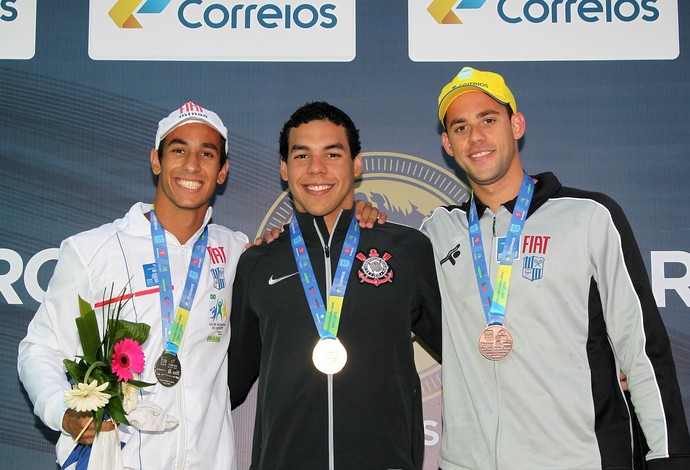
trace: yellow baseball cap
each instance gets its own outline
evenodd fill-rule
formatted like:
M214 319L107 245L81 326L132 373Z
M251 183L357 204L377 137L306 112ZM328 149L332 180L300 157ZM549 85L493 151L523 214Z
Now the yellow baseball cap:
M444 119L448 108L455 98L464 93L469 91L478 90L484 92L500 103L505 105L509 105L513 112L517 112L517 108L515 99L512 93L506 84L502 76L493 72L482 71L466 66L443 88L438 98L438 117L442 124L444 124Z

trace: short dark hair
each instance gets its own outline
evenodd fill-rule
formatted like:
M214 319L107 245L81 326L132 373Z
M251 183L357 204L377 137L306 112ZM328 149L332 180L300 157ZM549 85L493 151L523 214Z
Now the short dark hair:
M228 157L226 151L226 145L225 147L226 139L220 136L221 141L221 145L219 151L219 157L220 155L219 164L219 168L222 169ZM161 161L164 154L163 150L165 139L164 137L160 142L157 151L158 156Z
M291 129L316 120L326 120L336 125L344 127L346 131L352 159L354 159L361 151L361 145L358 130L349 116L344 112L338 108L326 102L311 102L302 106L295 111L284 125L279 138L279 148L281 160L286 161L289 152L288 145L288 138Z

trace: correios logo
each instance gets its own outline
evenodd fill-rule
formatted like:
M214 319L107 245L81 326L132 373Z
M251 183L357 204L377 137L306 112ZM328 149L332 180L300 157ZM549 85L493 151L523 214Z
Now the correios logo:
M414 61L452 62L594 60L674 60L680 54L679 39L678 0L408 0L409 56Z
M458 16L453 12L453 9L478 9L482 7L487 0L461 0L458 4L458 0L433 0L427 9L427 10L436 21L440 24L462 24L462 22Z
M500 18L507 23L519 23L524 20L533 23L549 22L554 23L572 23L576 21L591 23L602 21L609 23L614 21L631 22L639 19L650 22L659 19L659 11L655 5L658 0L529 0L525 2L517 2L509 0L499 0L497 11ZM521 9L519 3L523 3Z
M137 13L161 13L167 6L171 0L145 0L141 6L142 0L118 0L108 13L110 17L119 28L142 28L142 26L134 15L135 9Z
M177 11L177 19L180 25L189 29L205 27L215 29L227 27L235 29L240 28L248 29L254 26L269 29L281 27L288 29L295 27L305 29L317 26L327 29L334 28L339 21L335 13L336 5L327 3L319 7L308 3L279 5L271 3L260 4L256 3L251 4L238 3L230 5L225 1L183 0ZM134 14L161 14L172 0L145 0L142 5L142 0L118 0L107 14L119 28L142 28L143 26Z
M96 60L181 60L204 61L352 61L355 56L355 15L356 0L250 0L246 2L238 0L90 0L89 17L89 56Z
M576 21L591 23L602 21L609 23L614 21L631 22L639 19L645 21L656 21L659 17L659 11L655 5L658 0L498 0L496 11L499 18L506 23L515 24L524 21L531 23L572 23ZM459 24L463 23L453 10L470 9L479 9L485 4L486 0L452 0L433 0L427 9L433 18L440 24Z

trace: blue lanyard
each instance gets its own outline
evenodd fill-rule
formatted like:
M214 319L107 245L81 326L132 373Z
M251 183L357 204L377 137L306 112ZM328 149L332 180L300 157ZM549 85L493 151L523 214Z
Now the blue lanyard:
M499 269L497 275L495 291L490 282L484 252L482 238L474 196L472 195L471 205L469 215L469 229L471 249L475 274L482 305L488 325L502 325L506 307L513 261L519 253L519 242L534 191L534 180L525 172L519 194L512 215L503 250L499 257Z
M328 299L328 309L325 308L317 281L312 266L297 218L293 216L293 220L290 224L290 236L293 252L302 284L315 325L321 338L336 338L341 314L343 301L359 240L360 229L354 215L347 232L340 256Z
M170 266L165 231L159 222L152 207L150 214L150 222L153 248L158 277L162 325L162 335L163 341L166 345L166 351L177 354L197 289L205 256L208 239L208 226L206 226L194 245L181 300L173 321L174 304Z

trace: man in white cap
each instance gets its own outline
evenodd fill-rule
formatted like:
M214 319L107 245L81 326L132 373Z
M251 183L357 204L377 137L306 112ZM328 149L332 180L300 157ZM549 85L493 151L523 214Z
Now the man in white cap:
M632 469L634 465L633 416L627 405L618 371L625 373L632 402L648 447L645 469L690 469L690 440L669 340L651 292L649 280L632 231L621 208L606 195L563 187L551 172L529 176L523 168L517 146L525 131L525 117L517 109L515 98L500 75L465 67L444 87L439 97L438 117L443 127L442 144L466 175L472 190L472 199L461 206L438 208L421 226L433 243L443 307L443 408L444 428L440 464L443 470L554 469Z
M78 295L93 305L117 304L103 294L122 289L130 297L120 315L121 319L148 324L151 328L149 338L143 345L146 364L140 379L155 385L140 389L140 399L157 405L169 418L165 429L151 432L124 425L118 426L124 467L130 469L235 469L234 440L227 385L227 349L230 335L228 312L237 261L248 241L246 235L209 222L212 212L210 201L219 185L225 183L228 171L228 130L215 113L189 101L160 121L150 159L152 171L158 178L154 204L136 203L124 217L106 225L70 237L61 244L59 258L44 298L19 347L18 367L20 378L34 405L34 411L48 427L62 432L57 445L58 461L62 464L75 446L74 439L83 431L78 443L90 445L94 437L93 424L87 425L91 412L77 412L67 407L62 393L72 388L65 375L64 359L74 360L81 350L75 320L79 316ZM180 301L190 281L196 284L186 324L177 338L171 338L169 325L181 315ZM112 430L113 424L104 422L101 432ZM162 361L174 365L164 369L160 367Z

